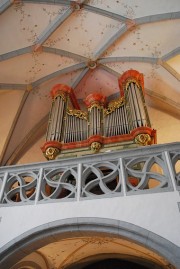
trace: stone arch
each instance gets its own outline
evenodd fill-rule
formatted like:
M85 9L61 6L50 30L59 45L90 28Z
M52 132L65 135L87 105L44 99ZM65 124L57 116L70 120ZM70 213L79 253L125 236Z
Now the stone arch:
M0 254L0 269L8 269L21 259L35 250L55 241L63 239L76 237L89 236L100 234L110 237L114 236L123 238L134 242L144 247L157 253L169 262L169 268L180 268L180 248L169 241L152 232L140 227L130 223L122 221L112 219L100 218L83 218L74 218L59 220L44 224L40 226L34 228L24 233L11 241L2 248Z

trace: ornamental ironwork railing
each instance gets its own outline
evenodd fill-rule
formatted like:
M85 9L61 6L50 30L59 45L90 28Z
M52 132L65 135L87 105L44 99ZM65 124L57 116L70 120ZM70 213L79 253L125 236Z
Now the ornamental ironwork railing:
M101 154L85 156L80 158L64 159L40 163L30 164L18 166L0 167L0 202L1 206L7 206L31 204L43 203L47 202L74 201L79 200L121 196L146 194L180 190L180 143L173 143L169 144L148 146L131 150L110 152Z

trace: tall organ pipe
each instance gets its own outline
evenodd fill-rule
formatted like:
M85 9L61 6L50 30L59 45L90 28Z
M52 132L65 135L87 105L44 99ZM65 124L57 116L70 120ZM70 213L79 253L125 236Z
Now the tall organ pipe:
M92 136L97 135L101 135L102 132L101 127L101 121L102 113L101 113L106 100L105 97L100 94L98 94L94 93L96 94L91 94L86 97L85 102L85 103L88 108L89 117L90 123L89 121L90 126L89 131L90 129L90 134L88 135Z
M52 104L51 109L49 120L48 129L47 134L46 141L56 141L61 142L62 139L63 141L63 129L65 124L64 123L64 119L66 108L67 101L68 99L68 95L70 94L71 88L65 85L61 84L58 84L54 86L51 91L51 95L53 100ZM68 119L67 118L66 125L66 127L69 123Z
M145 126L149 126L150 128L150 123L143 96L144 95L140 92L142 91L140 87L134 82L130 82L128 86L126 95L127 99L127 107L129 110L128 118L129 118L130 125L134 128Z

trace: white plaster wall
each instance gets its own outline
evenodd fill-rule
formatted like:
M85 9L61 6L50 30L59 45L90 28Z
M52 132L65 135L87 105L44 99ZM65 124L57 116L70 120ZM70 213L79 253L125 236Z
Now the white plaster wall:
M24 91L19 90L4 90L6 91L1 91L0 102L0 117L1 121L0 134L1 139L0 140L0 155L3 148L3 147L7 138L9 131L14 120L16 114L24 93Z
M180 225L180 214L177 203L180 202L180 197L178 191L173 192L168 192L152 194L134 195L130 196L88 200L69 202L48 203L44 204L19 206L5 207L0 207L0 247L14 239L28 231L43 224L48 224L54 221L61 220L65 220L71 218L87 217L96 218L105 218L119 220L131 223L141 227L150 231L170 241L180 247L180 235L179 231Z
M151 121L152 127L153 128L157 130L157 144L161 144L166 143L176 142L180 141L180 119L173 116L160 110L156 109L152 107L148 107L149 116Z

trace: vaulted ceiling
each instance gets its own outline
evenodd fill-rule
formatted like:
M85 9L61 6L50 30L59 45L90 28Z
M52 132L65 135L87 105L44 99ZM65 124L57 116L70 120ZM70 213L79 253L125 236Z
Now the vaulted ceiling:
M119 95L118 78L121 74L129 69L135 69L144 74L146 98L149 104L180 116L180 82L180 0L153 0L149 1L139 0L81 0L77 1L59 0L1 0L0 5L0 106L1 127L0 131L1 141L0 146L1 164L12 164L40 137L45 133L51 102L49 92L54 84L63 83L72 86L81 106L84 98L92 91L101 93L112 99Z

